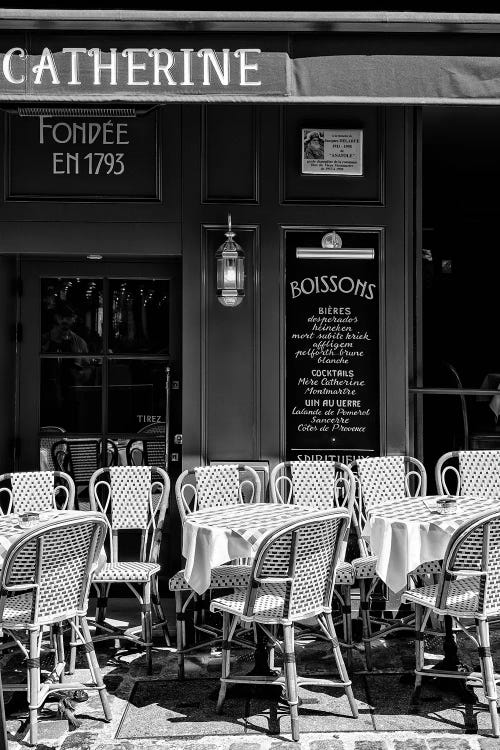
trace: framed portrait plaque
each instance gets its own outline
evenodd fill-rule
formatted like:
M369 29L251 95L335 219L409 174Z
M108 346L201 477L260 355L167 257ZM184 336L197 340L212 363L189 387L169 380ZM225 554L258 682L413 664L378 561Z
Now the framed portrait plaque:
M316 175L320 174L352 176L363 176L363 131L359 129L342 129L302 128L302 174Z

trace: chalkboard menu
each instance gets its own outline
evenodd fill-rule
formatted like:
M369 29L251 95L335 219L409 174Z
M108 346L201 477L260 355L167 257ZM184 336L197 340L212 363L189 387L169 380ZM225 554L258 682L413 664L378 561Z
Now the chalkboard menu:
M374 250L374 259L296 258L297 247L320 248L324 231L288 231L286 237L286 448L287 460L338 460L348 463L360 457L375 455L379 452L380 429L379 424L379 280L378 276L379 236L376 232L340 232L344 248L369 248Z

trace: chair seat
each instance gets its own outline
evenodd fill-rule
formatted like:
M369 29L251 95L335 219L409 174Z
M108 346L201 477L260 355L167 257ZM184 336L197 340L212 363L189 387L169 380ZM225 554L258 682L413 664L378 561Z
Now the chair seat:
M246 599L246 590L240 589L229 595L212 600L210 607L211 612L220 611L224 611L242 618L270 624L279 622L282 618L284 602L285 584L266 584L266 593L261 595L257 594L253 610L253 616L250 618L243 617L244 606Z
M447 609L441 609L436 607L436 597L438 584L418 588L411 590L407 590L402 597L402 601L417 604L431 609L440 614L448 614L454 616L467 616L474 617L477 611L479 599L479 579L476 577L468 577L451 583L447 599L448 605Z
M0 628L19 629L25 629L26 623L32 619L32 603L33 605L32 592L8 597L6 605L4 609L2 618L0 621Z
M209 589L247 587L250 574L251 566L243 565L221 565L212 569ZM169 579L169 591L191 591L191 588L184 576L184 568Z
M353 567L350 563L346 562L342 562L337 565L335 580L335 585L354 585L356 576Z
M117 581L140 582L146 582L155 574L160 571L161 566L155 563L137 562L120 562L108 563L98 570L92 580L95 583L109 583Z
M358 579L372 578L376 576L376 566L379 558L375 555L370 555L368 556L354 559L351 563L354 571L355 578Z
M378 557L374 555L354 559L351 564L354 569L355 579L364 579L373 578L377 575L376 570L378 559ZM441 562L437 560L423 563L416 568L412 573L417 575L434 574L439 574L441 571Z

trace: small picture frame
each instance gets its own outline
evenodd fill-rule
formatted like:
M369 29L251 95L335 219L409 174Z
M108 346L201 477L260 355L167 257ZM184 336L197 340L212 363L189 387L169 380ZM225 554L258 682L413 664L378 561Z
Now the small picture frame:
M301 141L302 153L302 175L328 175L363 176L363 129L336 129L314 128L303 128Z

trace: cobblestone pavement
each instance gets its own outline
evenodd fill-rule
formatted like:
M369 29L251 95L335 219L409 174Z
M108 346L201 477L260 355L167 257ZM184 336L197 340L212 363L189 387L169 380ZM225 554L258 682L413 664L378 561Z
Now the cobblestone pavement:
M476 690L478 701L475 705L463 703L463 696L425 680L421 706L416 710L411 709L413 643L411 636L377 640L374 645L375 673L366 673L361 646L354 655L353 688L360 714L359 719L353 719L341 690L301 688L299 714L301 737L299 743L292 743L287 710L281 707L276 720L276 704L259 695L244 698L228 695L222 717L214 714L220 670L220 653L215 650L198 652L186 661L186 679L180 683L176 678L176 655L157 642L152 677L146 676L144 654L134 649L115 651L112 642L99 645L98 655L110 697L113 718L109 725L103 721L100 701L95 693L90 693L89 700L76 705L76 714L81 723L79 728L69 732L67 719L57 718L57 704L47 702L39 721L39 750L149 750L167 747L171 750L282 750L289 746L303 750L500 750L500 740L491 737L489 715L480 690ZM325 643L298 643L296 651L298 672L305 675L334 673L333 661ZM26 749L28 740L25 708L18 697L8 708L9 750ZM461 660L470 667L478 666L473 643L460 634L458 640ZM251 652L242 649L232 653L236 671L247 672L252 662ZM500 626L492 626L492 650L497 665L500 661ZM77 677L87 678L82 654L77 663ZM439 642L428 643L439 654ZM8 683L8 671L6 667L4 681Z

